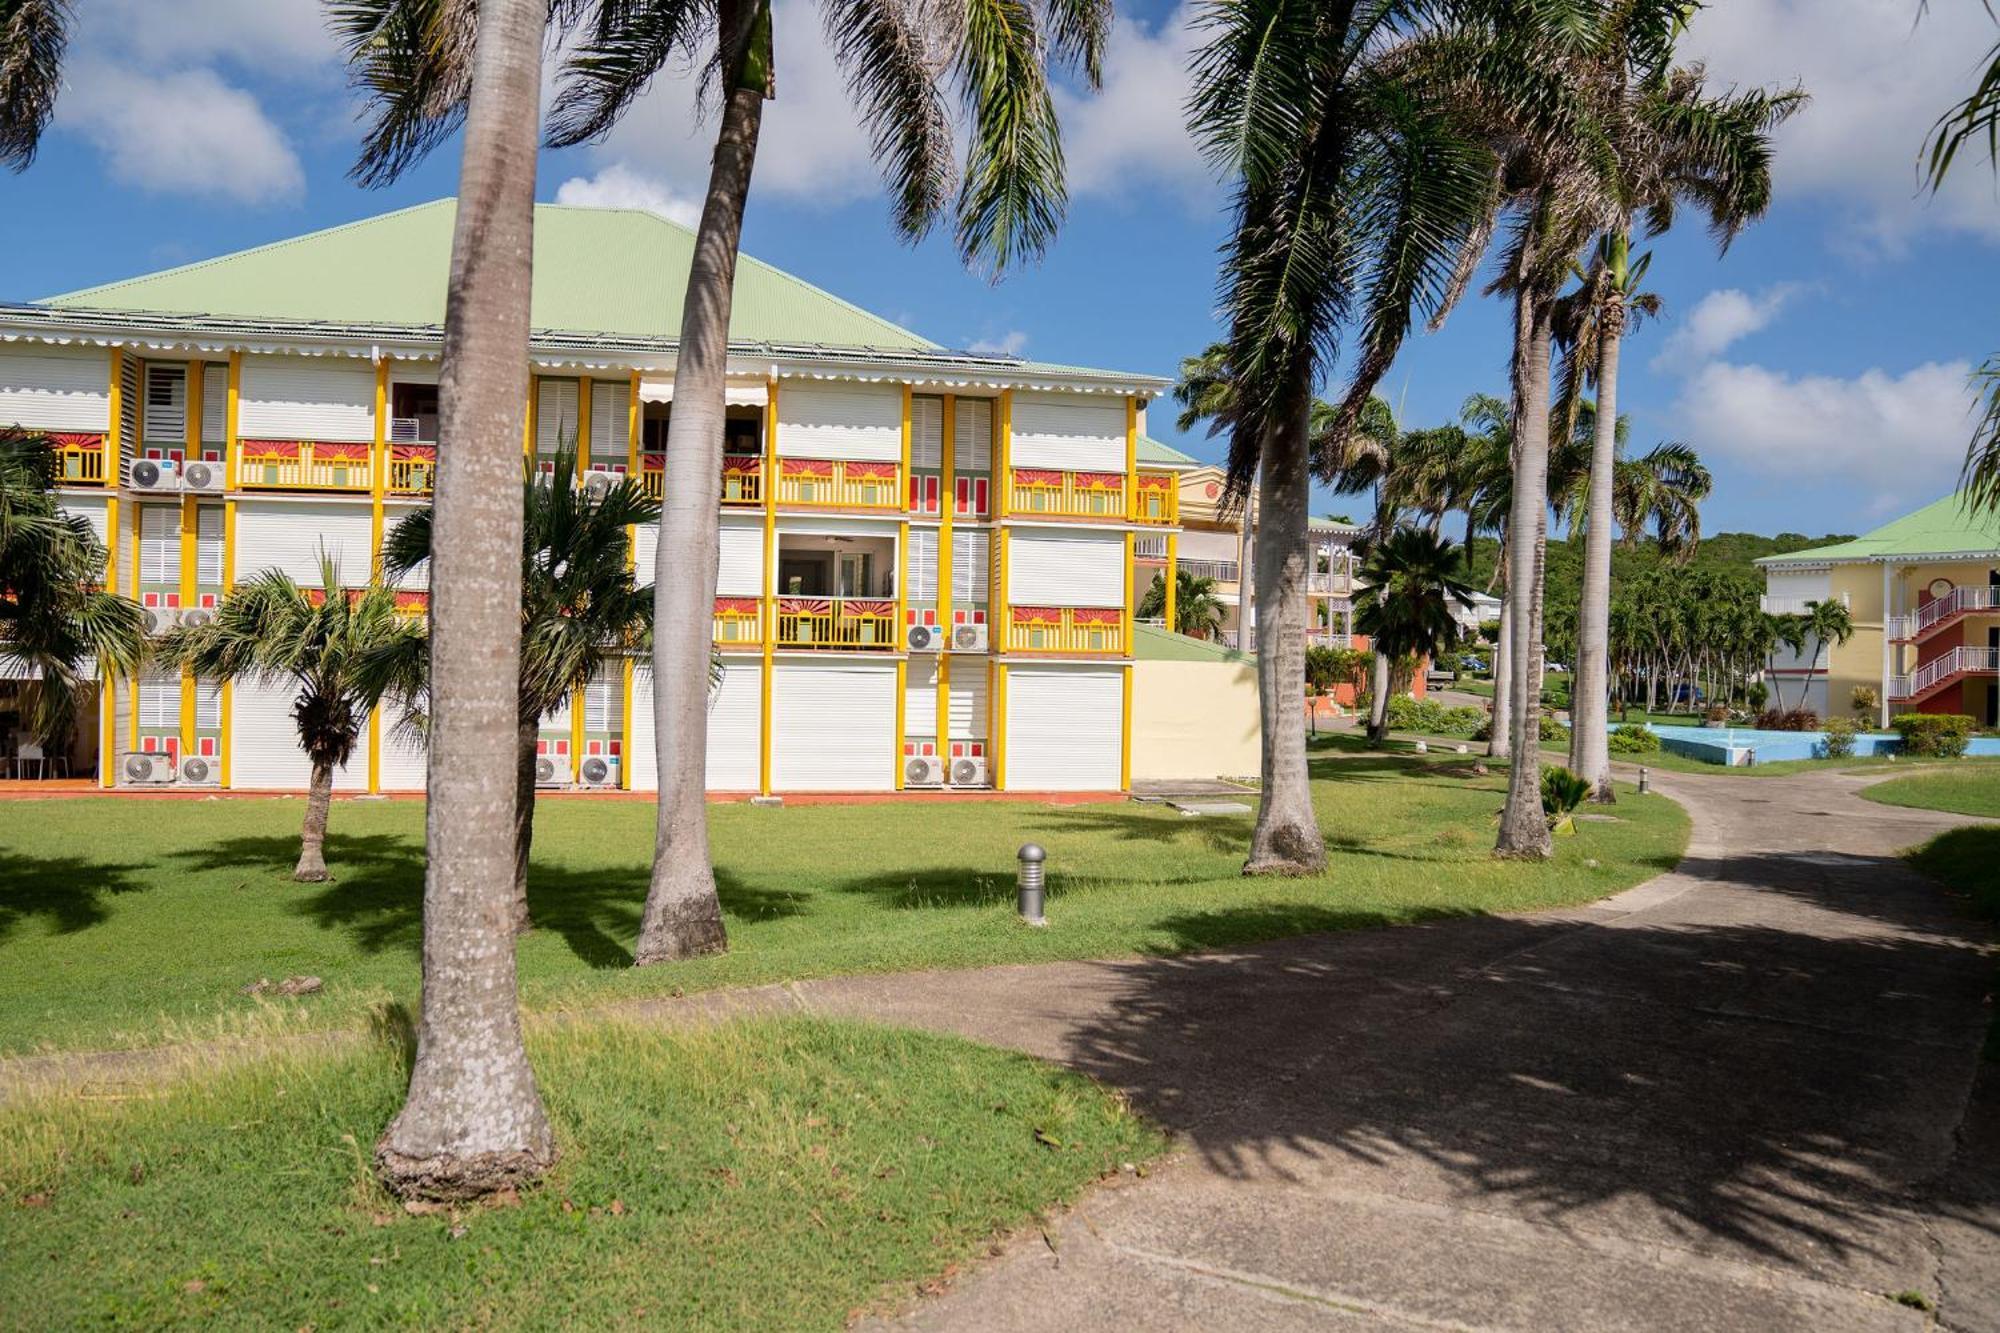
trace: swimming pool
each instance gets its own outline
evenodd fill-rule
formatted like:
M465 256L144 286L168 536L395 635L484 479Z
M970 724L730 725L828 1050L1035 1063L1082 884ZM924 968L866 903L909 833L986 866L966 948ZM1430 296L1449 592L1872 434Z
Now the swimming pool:
M1751 728L1656 725L1651 728L1661 739L1665 751L1707 762L1730 766L1827 757L1824 731L1788 731ZM1854 737L1854 756L1880 755L1901 751L1902 739L1894 732L1868 732ZM1969 755L2000 756L2000 737L1973 737L1967 751Z

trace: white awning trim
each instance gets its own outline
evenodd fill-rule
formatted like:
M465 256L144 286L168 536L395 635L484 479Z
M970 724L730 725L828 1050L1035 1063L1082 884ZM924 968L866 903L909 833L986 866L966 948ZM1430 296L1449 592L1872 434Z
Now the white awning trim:
M761 382L735 382L725 386L725 402L727 406L764 406L768 400L767 384ZM671 403L674 395L674 381L670 378L642 378L640 385L641 402L654 402Z

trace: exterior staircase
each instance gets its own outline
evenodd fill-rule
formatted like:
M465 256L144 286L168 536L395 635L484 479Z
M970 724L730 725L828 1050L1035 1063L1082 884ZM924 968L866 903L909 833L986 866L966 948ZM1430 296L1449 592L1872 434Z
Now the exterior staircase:
M1958 646L1922 665L1907 676L1896 677L1891 681L1890 699L1895 702L1918 704L1970 677L2000 675L2000 648L1969 646Z
M1893 642L1921 644L1971 615L2000 613L2000 589L1974 585L1955 587L1948 593L1923 604L1915 613L1891 618L1890 637Z

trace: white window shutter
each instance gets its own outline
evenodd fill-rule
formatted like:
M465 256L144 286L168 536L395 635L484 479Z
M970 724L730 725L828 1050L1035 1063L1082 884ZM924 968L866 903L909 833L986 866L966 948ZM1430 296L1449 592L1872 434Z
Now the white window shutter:
M956 417L954 431L954 472L981 473L990 472L993 411L993 405L990 400L959 398L956 403Z
M144 506L141 511L140 560L140 578L142 583L161 584L177 584L180 578L180 553L179 506L161 504Z
M990 534L984 530L954 530L953 537L952 574L954 603L983 603L989 601L990 567Z
M621 382L600 381L593 383L591 413L591 453L596 456L624 456L628 453L629 430L629 385Z
M911 407L911 466L917 469L936 470L942 467L942 446L943 400L935 397L913 397Z
M148 363L145 374L145 400L143 416L143 441L148 444L182 446L186 439L186 366L175 363Z
M909 533L908 570L909 579L908 600L934 603L937 599L938 530L930 528L913 528Z

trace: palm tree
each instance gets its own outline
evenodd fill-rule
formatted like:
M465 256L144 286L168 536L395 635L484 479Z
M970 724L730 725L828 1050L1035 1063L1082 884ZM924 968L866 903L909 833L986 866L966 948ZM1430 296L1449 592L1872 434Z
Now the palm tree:
M1175 570L1175 623L1169 628L1178 633L1204 639L1213 638L1219 632L1224 616L1224 606L1216 594L1215 579L1195 575L1185 568ZM1166 584L1164 572L1157 574L1142 599L1137 614L1142 618L1158 618L1165 614Z
M1334 452L1320 466L1338 469L1413 309L1437 313L1459 252L1484 213L1493 158L1485 143L1463 133L1437 96L1419 95L1391 59L1410 28L1409 6L1393 0L1328 5L1312 0L1235 0L1203 11L1208 40L1195 57L1189 119L1196 138L1233 183L1234 232L1224 249L1221 289L1234 401L1227 419L1229 492L1240 498L1257 488L1256 608L1263 733L1262 796L1246 872L1302 873L1323 867L1325 854L1307 780L1303 712L1307 510L1315 396L1340 329L1352 324L1358 348L1342 408L1326 432Z
M643 644L651 633L652 591L637 585L629 563L629 525L656 522L660 510L634 478L626 478L595 495L578 483L575 446L567 442L556 454L553 473L538 477L534 465L524 465L520 676L518 685L513 918L517 932L530 925L526 892L535 814L537 745L541 720L558 712L606 668ZM431 510L419 509L401 520L383 542L384 576L394 579L432 559L434 524ZM410 651L379 659L377 666L405 699L423 698L426 654L415 644Z
M68 737L75 722L79 697L89 683L85 669L94 662L99 678L107 681L134 673L146 650L143 612L133 601L102 590L108 554L83 516L64 512L53 490L57 473L55 449L46 436L0 431L0 590L0 660L10 676L27 678L25 719L29 732L46 744Z
M1612 490L1612 512L1621 531L1621 544L1635 550L1649 525L1663 557L1683 563L1694 555L1701 541L1699 505L1712 491L1712 476L1692 447L1680 442L1666 442L1654 447L1638 459L1617 459Z
M394 591L377 581L354 591L342 588L338 563L322 551L320 588L304 589L280 570L266 570L228 592L207 625L173 629L157 646L160 661L206 679L296 686L292 712L300 744L311 764L300 854L292 878L303 883L329 879L323 852L335 771L345 766L380 695L365 666L372 654L394 650L399 642L422 644L423 629L397 613Z
M528 391L537 111L548 0L479 0L475 27L453 30L474 49L464 58L463 146L443 340L430 635L431 702L421 1012L406 1103L376 1144L376 1168L389 1189L406 1196L451 1200L475 1197L531 1181L553 1164L556 1146L523 1045L510 918L514 787L509 775L517 744L523 510L516 491ZM451 32L427 27L412 34L426 51Z
M1459 637L1460 627L1454 612L1472 606L1473 589L1459 578L1460 556L1453 542L1421 528L1402 527L1373 545L1358 576L1366 591L1356 609L1356 628L1370 636L1372 646L1383 659L1437 659ZM1386 737L1386 710L1379 707L1370 717L1369 740L1379 746Z
M1844 603L1830 600L1808 602L1799 629L1804 640L1813 644L1813 653L1809 661L1807 679L1818 670L1820 661L1829 647L1842 645L1853 636L1854 626L1849 609ZM1802 690L1801 705L1805 702Z
M18 173L26 169L36 157L42 135L53 116L61 84L61 68L73 16L70 0L0 0L0 162Z

